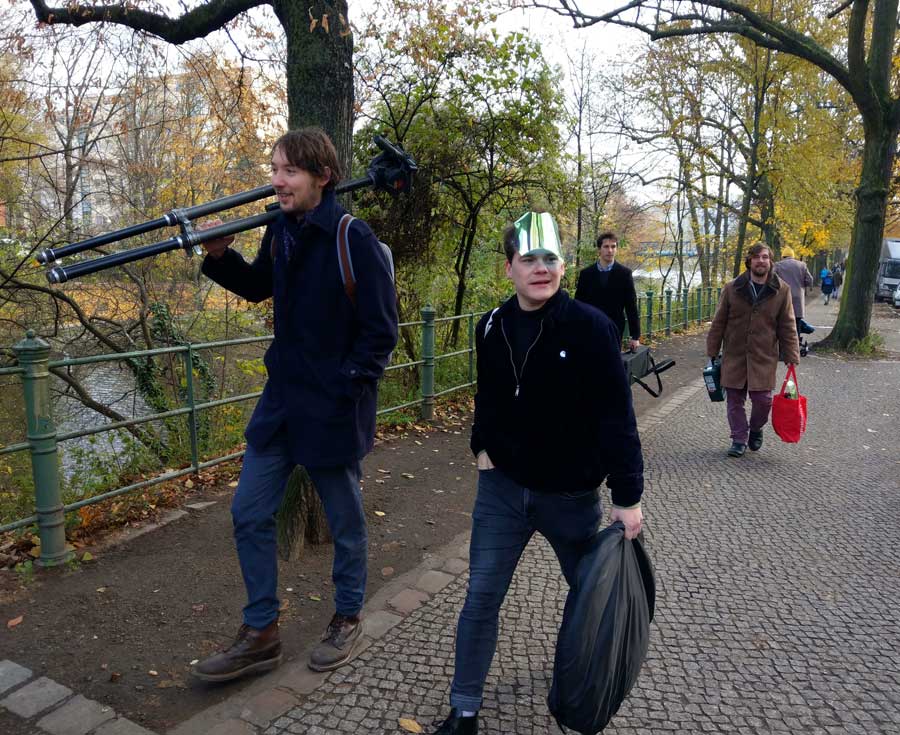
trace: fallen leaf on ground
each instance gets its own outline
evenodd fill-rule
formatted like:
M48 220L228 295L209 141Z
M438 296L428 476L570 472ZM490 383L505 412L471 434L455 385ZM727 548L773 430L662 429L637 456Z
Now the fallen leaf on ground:
M382 567L381 573L383 577L388 577L393 575L395 571L393 567L388 566L383 568Z
M405 473L401 473L401 476L407 479L414 479L415 477L413 474L404 472Z
M423 729L416 720L407 718L399 718L399 724L402 729L408 732L413 733L422 733Z
M378 472L384 474L390 474L392 470L378 468L377 471Z
M385 512L376 510L375 512L374 510L374 514L379 517L383 517L386 515Z
M23 622L24 617L25 616L21 615L7 621L7 628L12 628L18 625Z
M149 670L148 673L151 676L158 676L158 672L155 670Z
M321 596L317 594L310 594L309 593L308 598L313 601L321 601Z
M85 552L82 557L81 561L84 562L92 561L94 559L93 555L89 552Z

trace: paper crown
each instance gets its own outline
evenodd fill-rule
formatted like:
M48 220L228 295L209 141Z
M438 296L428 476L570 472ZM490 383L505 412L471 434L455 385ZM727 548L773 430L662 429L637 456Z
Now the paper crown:
M552 254L562 258L560 240L556 222L550 213L527 212L514 222L514 227L518 241L518 252L521 258L526 255Z

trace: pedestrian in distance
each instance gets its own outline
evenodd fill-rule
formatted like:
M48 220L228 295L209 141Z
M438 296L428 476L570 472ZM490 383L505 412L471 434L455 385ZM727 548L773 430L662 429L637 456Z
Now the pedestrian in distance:
M782 259L773 265L775 272L782 282L787 283L791 292L792 302L798 333L800 334L801 323L805 318L805 288L813 285L813 279L805 263L796 259L793 249L787 246L782 248Z
M640 343L640 322L632 270L616 262L618 240L614 232L603 232L597 239L598 258L597 262L586 267L579 274L574 298L601 310L611 319L618 331L620 343L622 338L626 315L629 329L630 349L635 351Z
M832 296L835 301L839 301L841 288L843 283L843 270L839 264L834 267L832 272L834 288Z
M273 298L275 338L264 356L268 379L245 432L247 447L232 509L234 536L247 595L242 624L231 647L196 664L191 673L203 680L219 682L274 668L281 662L278 611L275 517L289 476L297 464L305 467L321 499L334 543L333 571L335 613L309 660L309 667L320 672L334 669L350 660L362 635L361 613L367 578L367 531L360 489L360 461L373 447L377 388L398 336L396 300L391 269L380 244L365 221L347 218L333 191L340 178L340 167L333 143L321 129L307 128L286 133L273 145L270 176L281 208L278 218L267 228L255 259L250 263L229 246L233 237L207 242L202 272L224 288L254 303ZM346 242L356 282L355 298L344 288L338 243ZM346 240L337 240L339 222L346 228Z
M476 733L486 677L496 649L500 608L523 550L535 532L541 533L553 547L567 583L572 584L578 562L603 520L599 488L605 479L613 497L612 520L622 520L628 540L637 536L642 526L643 461L630 390L621 359L619 331L603 312L568 296L559 286L564 270L556 224L549 213L528 212L503 234L507 274L516 289L514 295L480 320L476 330L478 377L471 447L477 459L478 486L472 521L469 586L457 627L454 675L450 692L451 711L434 735L472 735ZM563 400L562 390L578 396L578 400Z
M834 278L831 271L827 268L823 268L820 273L820 287L824 305L828 305L832 294L834 290Z
M769 417L779 355L784 355L785 365L799 364L799 344L790 288L776 273L772 264L772 251L763 243L757 243L750 248L745 260L746 271L724 287L707 338L707 356L712 361L722 348L721 383L726 392L727 412L732 442L727 454L731 457L743 456L747 448L757 452L763 444L763 429ZM751 403L749 422L744 407L748 393Z

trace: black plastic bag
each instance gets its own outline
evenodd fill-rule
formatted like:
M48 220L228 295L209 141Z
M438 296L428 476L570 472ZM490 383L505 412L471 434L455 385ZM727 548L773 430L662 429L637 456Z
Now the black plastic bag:
M575 583L569 593L557 642L552 685L547 704L558 724L585 735L594 735L604 729L634 685L648 650L649 626L655 608L655 582L652 566L640 542L625 540L623 523L616 522L596 535L590 549L577 566Z

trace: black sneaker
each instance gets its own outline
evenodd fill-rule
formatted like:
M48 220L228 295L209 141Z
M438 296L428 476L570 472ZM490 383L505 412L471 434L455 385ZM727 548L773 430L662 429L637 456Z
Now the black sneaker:
M432 735L477 735L478 731L478 717L477 712L474 716L468 717L463 717L459 716L457 708L453 708L447 718Z
M761 447L763 443L763 434L762 430L758 431L754 431L750 430L749 435L748 448L752 451L758 451Z
M726 454L730 457L740 457L744 455L746 450L747 445L742 443L733 442Z

